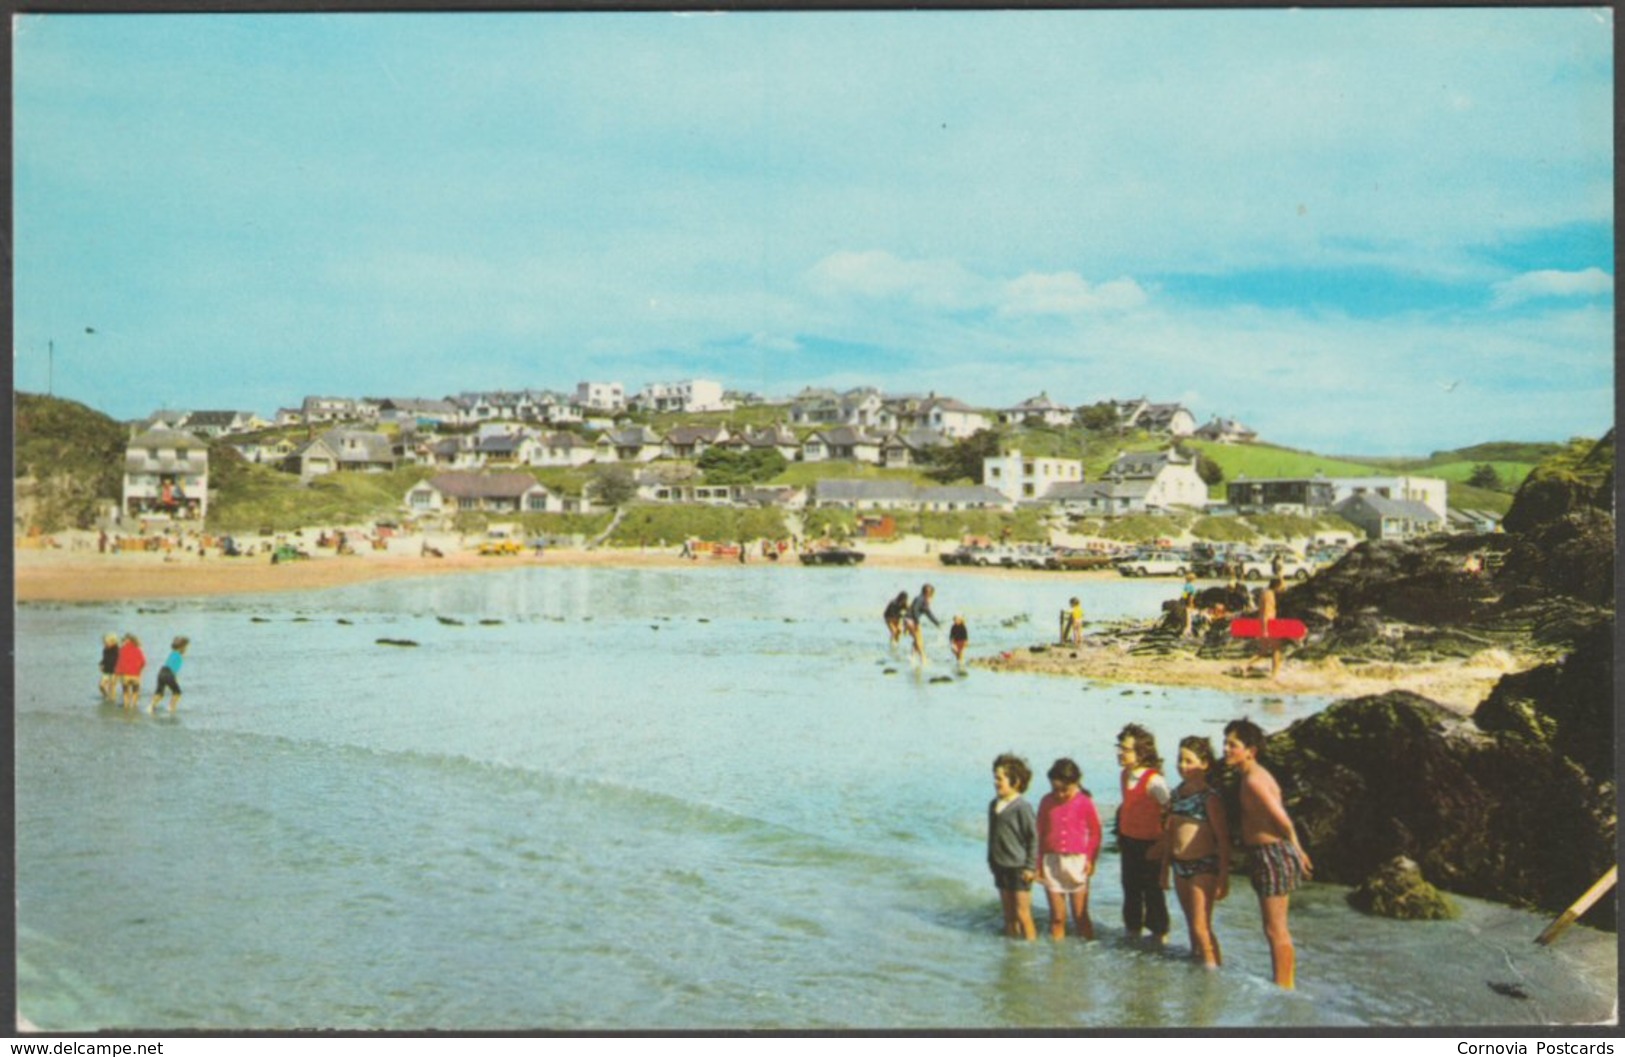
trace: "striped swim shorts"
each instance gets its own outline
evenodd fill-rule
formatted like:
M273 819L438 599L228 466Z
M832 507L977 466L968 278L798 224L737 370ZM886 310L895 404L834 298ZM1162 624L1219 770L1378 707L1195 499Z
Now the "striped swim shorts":
M1304 874L1302 860L1297 848L1289 842L1280 841L1267 844L1250 846L1252 865L1251 881L1255 892L1261 897L1286 896L1302 883Z

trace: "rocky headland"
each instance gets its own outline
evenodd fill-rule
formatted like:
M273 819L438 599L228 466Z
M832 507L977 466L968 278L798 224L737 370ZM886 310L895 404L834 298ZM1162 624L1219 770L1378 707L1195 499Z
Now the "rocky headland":
M1615 767L1613 434L1529 476L1498 533L1361 544L1330 568L1280 594L1280 615L1304 621L1310 635L1290 656L1280 689L1316 684L1315 671L1380 674L1388 689L1354 695L1270 737L1260 759L1276 774L1320 880L1356 886L1350 900L1367 910L1398 916L1431 917L1449 913L1448 900L1433 889L1555 912L1565 909L1617 861L1617 791ZM1221 619L1196 639L1182 636L1183 620L1172 611L1160 623L1107 628L1080 652L1044 646L1044 653L1075 654L1085 676L1090 654L1161 658L1171 670L1249 656ZM1447 705L1407 686L1407 673L1484 664L1492 657L1506 669ZM1616 928L1616 900L1608 897L1580 920L1599 927ZM1203 604L1222 600L1222 586L1203 593Z

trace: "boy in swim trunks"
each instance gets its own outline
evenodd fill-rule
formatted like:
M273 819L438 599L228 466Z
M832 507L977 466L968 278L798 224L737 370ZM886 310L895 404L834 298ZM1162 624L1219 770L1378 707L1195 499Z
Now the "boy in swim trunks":
M1022 796L1030 784L1031 771L1025 761L1007 752L997 757L993 764L995 797L988 808L988 864L1000 895L1005 935L1012 938L1036 939L1036 929L1031 910L1031 885L1038 872L1038 839L1036 817L1033 807Z
M1278 782L1256 761L1264 739L1260 727L1245 718L1225 726L1224 762L1240 774L1241 838L1252 854L1252 884L1257 894L1266 938L1269 944L1275 983L1290 990L1295 986L1295 951L1287 923L1289 894L1312 874L1312 864L1300 844L1294 826L1285 809Z

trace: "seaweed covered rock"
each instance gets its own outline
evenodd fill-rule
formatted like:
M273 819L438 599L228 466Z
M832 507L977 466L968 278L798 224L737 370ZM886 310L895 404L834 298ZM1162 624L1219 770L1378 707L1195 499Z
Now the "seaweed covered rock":
M1576 761L1592 778L1613 778L1615 718L1613 666L1613 625L1611 621L1592 626L1575 650L1557 662L1503 677L1472 717L1479 729L1516 737Z
M1377 865L1399 856L1410 857L1433 882L1454 892L1508 903L1560 909L1584 890L1615 860L1614 782L1595 779L1578 763L1527 738L1487 733L1469 720L1417 695L1397 691L1340 703L1269 738L1261 758L1280 780L1288 807L1315 862L1317 879L1353 885L1364 882ZM1597 914L1600 924L1612 925L1611 903Z
M1459 911L1450 897L1428 882L1415 862L1403 856L1397 856L1382 865L1348 896L1348 902L1357 909L1376 915L1403 920L1443 920L1457 918Z

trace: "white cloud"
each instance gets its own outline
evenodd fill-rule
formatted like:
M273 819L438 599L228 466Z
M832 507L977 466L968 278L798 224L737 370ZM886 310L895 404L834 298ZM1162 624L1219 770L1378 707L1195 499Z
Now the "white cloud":
M1004 284L998 310L1001 315L1070 315L1138 308L1148 300L1144 289L1132 278L1121 278L1094 286L1073 271L1053 274L1029 273Z
M826 256L809 270L808 279L814 290L826 296L854 296L867 299L904 301L924 307L953 310L977 307L986 299L985 282L955 262L947 260L905 260L885 251L840 251Z
M1552 270L1539 270L1525 273L1514 278L1494 285L1494 302L1497 307L1507 307L1533 300L1552 298L1590 297L1610 294L1614 284L1613 276L1594 266L1579 272Z

